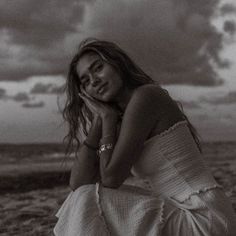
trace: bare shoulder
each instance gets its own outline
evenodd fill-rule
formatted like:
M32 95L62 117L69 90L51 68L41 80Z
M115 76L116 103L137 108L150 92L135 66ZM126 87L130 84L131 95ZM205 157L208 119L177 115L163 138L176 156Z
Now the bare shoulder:
M156 85L151 84L147 84L139 87L134 91L132 96L125 111L124 120L130 119L128 118L133 117L132 119L139 120L139 119L144 121L148 117L155 119L159 116L160 111L161 107L164 107L159 103L164 103L166 102L160 100L165 100L167 99L162 96L164 96L164 92L162 88ZM134 114L139 114L138 116L134 116Z
M144 85L143 85L137 88L135 92L138 94L143 94L141 93L146 94L146 93L149 94L156 94L161 93L162 89L161 87L155 84L146 84Z
M146 84L148 85L144 85L137 88L134 93L132 99L135 101L140 101L138 102L144 101L141 103L147 104L147 102L150 106L151 107L165 103L169 100L169 101L172 100L166 91L159 86L154 84Z
M136 89L130 102L130 109L131 107L129 114L134 113L134 111L137 111L140 117L141 112L144 115L156 118L158 121L163 120L168 120L172 122L172 118L174 121L182 118L182 114L177 104L173 98L171 98L167 91L159 86L154 84L148 84L139 87Z

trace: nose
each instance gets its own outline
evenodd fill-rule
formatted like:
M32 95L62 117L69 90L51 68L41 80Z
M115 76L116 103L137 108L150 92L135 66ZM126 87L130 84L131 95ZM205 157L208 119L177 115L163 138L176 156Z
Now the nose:
M94 76L91 81L92 86L95 87L100 83L100 79L98 77Z

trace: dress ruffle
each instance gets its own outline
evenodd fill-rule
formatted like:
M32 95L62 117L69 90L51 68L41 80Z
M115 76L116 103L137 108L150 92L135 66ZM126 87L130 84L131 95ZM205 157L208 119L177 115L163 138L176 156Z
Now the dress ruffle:
M163 200L157 198L150 195L148 191L139 187L128 185L124 185L118 189L105 188L97 183L96 185L86 185L79 187L76 191L71 192L59 210L56 215L59 219L54 229L54 234L57 236L75 236L84 235L88 236L101 235L107 236L108 235L134 235L138 236L149 235L158 235L163 221L163 210L164 204Z
M92 184L88 185L84 185L80 187L75 191L71 192L60 208L56 215L58 217L58 221L54 229L54 234L57 236L82 236L86 235L90 236L98 235L102 235L106 236L110 235L107 229L106 225L99 209L96 193L96 185Z
M142 152L131 171L134 176L127 179L118 189L106 188L98 184L83 185L73 192L71 192L56 215L59 219L54 229L55 236L93 236L97 235L108 236L205 236L213 235L216 236L231 236L235 235L236 229L236 218L230 202L212 176L204 164L203 160L192 136L189 130L187 121L180 121L162 133L147 140L144 144Z

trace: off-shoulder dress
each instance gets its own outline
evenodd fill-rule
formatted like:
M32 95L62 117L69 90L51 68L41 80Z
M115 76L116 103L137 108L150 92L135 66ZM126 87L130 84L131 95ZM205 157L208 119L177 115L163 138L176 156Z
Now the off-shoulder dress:
M114 189L104 187L99 183L80 186L76 191L71 192L57 213L58 221L54 229L55 236L93 236L97 235L108 236L183 236L231 236L236 235L236 216L229 199L224 193L223 189L215 180L206 166L193 138L190 132L187 121L179 121L167 130L145 141L142 151L138 160L132 168L133 177L128 178L120 188Z

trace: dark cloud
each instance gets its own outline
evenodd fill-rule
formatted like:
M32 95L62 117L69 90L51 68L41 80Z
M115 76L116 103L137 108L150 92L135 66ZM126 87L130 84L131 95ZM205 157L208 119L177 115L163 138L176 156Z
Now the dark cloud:
M22 107L27 108L41 108L45 106L45 103L43 101L39 101L39 102L32 103L28 102L22 104Z
M104 6L100 5L101 1L97 1L93 11L91 13L93 16L92 25L98 29L100 29L98 35L103 38L114 40L127 50L131 55L155 80L168 84L178 83L200 85L220 85L222 82L213 68L212 62L219 67L225 67L229 64L221 58L219 54L223 46L223 35L211 24L211 20L218 6L219 1L207 1L203 0L199 1L192 0L188 1L177 1L173 0L163 1L150 0L148 5L142 1L135 1L135 5L130 2L123 2L112 0ZM122 11L122 17L119 16Z
M217 97L205 98L207 97L202 97L201 100L208 103L217 105L220 104L236 104L236 91L232 91L227 94L223 96Z
M80 33L80 26L84 17L84 6L92 1L78 0L79 1L70 0L44 0L40 1L34 0L30 0L12 1L2 0L0 4L0 32L2 36L0 40L0 53L0 60L6 62L0 65L0 80L17 80L24 79L33 75L56 75L65 73L67 68L70 49L67 48L67 43L73 50L75 45L71 45L69 36Z
M0 88L0 99L3 99L12 100L16 102L29 102L31 100L33 99L29 96L29 94L25 92L20 92L12 96L7 94L6 90L2 88Z
M32 88L30 92L34 94L45 94L49 93L50 90L52 86L52 84L48 84L39 83L35 84L33 88Z
M0 88L0 100L3 99L5 99L7 95L6 94L6 90L2 88Z
M82 0L78 1L48 0L39 1L35 0L9 1L5 0L0 2L0 28L1 32L0 41L0 58L3 62L0 66L0 80L19 80L35 75L51 75L66 74L71 57L80 40L86 36L90 36L112 40L120 44L131 56L139 64L156 80L166 84L177 83L200 85L219 85L221 81L214 69L212 63L219 67L224 67L228 64L219 56L223 46L223 37L210 22L218 6L219 0L204 1L206 0L185 0L149 0L148 4L144 1L139 0L123 1L112 0L104 2L103 0L89 1Z
M232 4L228 3L226 4L225 4L221 7L220 11L223 16L227 14L235 14L236 12L236 6Z
M231 20L228 20L224 22L224 26L223 27L225 32L229 33L230 35L234 35L236 31L236 26L235 21Z
M63 87L65 86L60 86L50 83L48 84L38 83L36 84L35 84L33 88L32 88L30 92L33 94L58 94L62 93Z
M53 94L59 94L63 93L65 86L65 85L60 86L56 86L54 85L51 89L50 93L51 92Z
M26 102L31 100L31 99L27 93L23 92L20 92L15 95L11 97L11 99L17 102Z
M83 1L79 1L69 0L65 1L61 0L43 0L39 1L35 0L28 0L14 1L2 0L0 6L0 28L7 28L8 33L12 42L22 45L29 45L39 47L39 48L53 46L55 42L63 39L69 33L78 31L77 30L78 23L83 20L84 8Z

